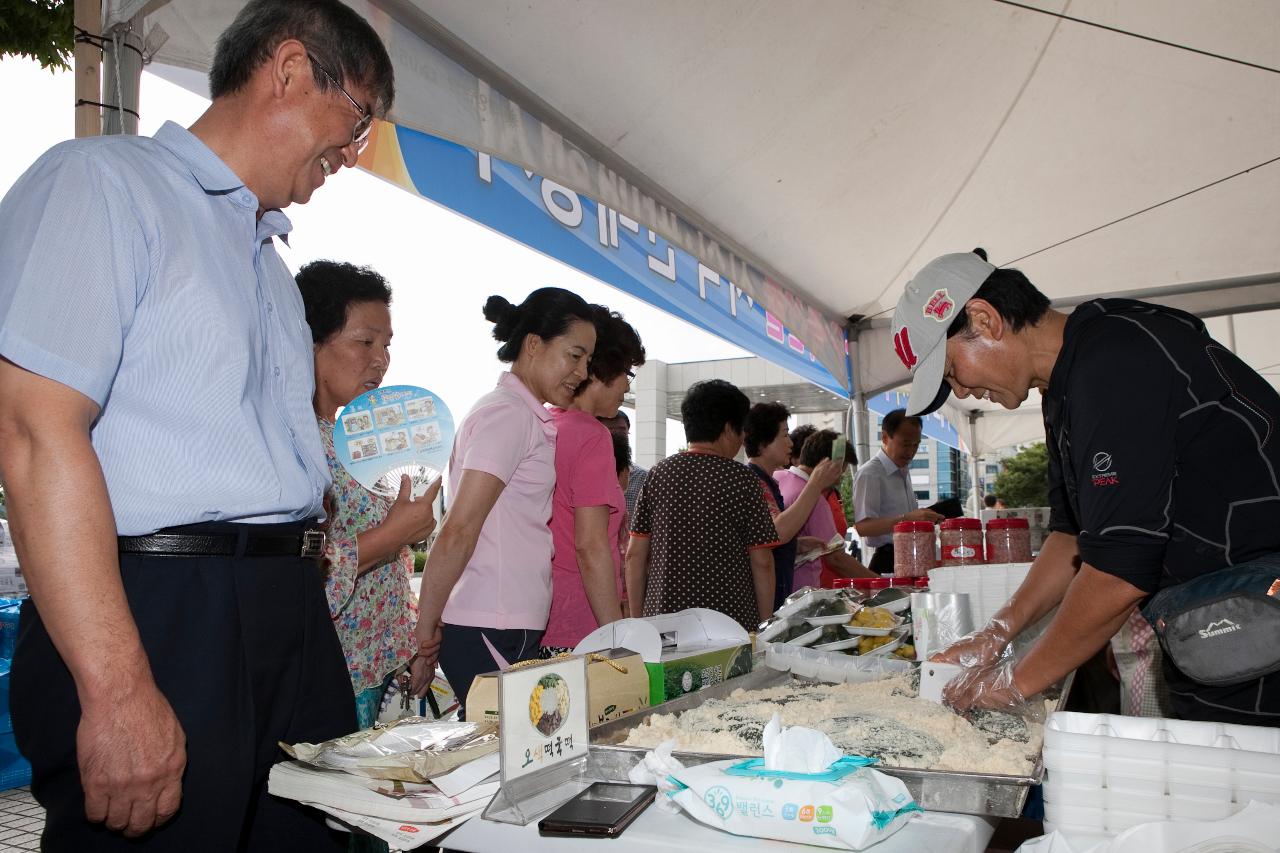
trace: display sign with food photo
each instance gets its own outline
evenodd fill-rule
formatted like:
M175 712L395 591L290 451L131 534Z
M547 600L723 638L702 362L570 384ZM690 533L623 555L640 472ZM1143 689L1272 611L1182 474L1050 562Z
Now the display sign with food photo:
M586 687L585 662L582 657L569 657L538 665L515 666L501 673L499 679L501 766L504 782L556 766L587 754L588 746L588 697Z

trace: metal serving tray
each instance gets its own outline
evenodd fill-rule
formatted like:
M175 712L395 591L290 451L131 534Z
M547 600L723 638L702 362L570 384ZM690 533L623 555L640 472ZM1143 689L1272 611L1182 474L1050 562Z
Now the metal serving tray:
M917 802L925 809L997 817L1020 817L1031 786L1041 783L1044 773L1042 756L1038 754L1031 775L1021 776L896 767L877 765L877 769L901 779ZM785 685L793 682L813 683L810 679L798 678L789 673L762 667L749 673L662 704L615 719L591 730L591 751L601 768L614 778L625 779L627 772L649 749L620 745L630 731L653 713L676 714L696 707L711 698L725 698L736 689L753 690ZM688 766L734 757L723 754L676 752L675 756ZM1070 675L1064 683L1057 705L1065 702L1072 680Z

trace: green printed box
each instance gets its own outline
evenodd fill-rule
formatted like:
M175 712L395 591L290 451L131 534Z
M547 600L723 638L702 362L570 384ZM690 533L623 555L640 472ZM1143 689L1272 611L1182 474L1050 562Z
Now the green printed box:
M650 703L655 705L752 671L752 652L749 635L738 623L724 614L708 609L694 608L674 613L640 619L624 619L597 629L574 649L577 654L618 647L628 648L640 653L649 675Z

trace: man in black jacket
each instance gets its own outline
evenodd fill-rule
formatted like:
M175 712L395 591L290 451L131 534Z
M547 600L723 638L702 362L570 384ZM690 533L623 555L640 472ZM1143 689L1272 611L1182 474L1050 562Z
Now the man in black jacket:
M908 414L933 412L952 393L992 400L1012 410L1035 388L1041 390L1048 448L1052 529L1024 584L987 626L937 657L968 667L948 688L944 698L960 712L973 707L1018 707L1101 650L1138 605L1161 640L1174 712L1184 718L1264 725L1280 723L1280 483L1280 397L1265 379L1208 335L1203 322L1183 312L1129 300L1098 299L1081 305L1069 316L1049 308L1049 301L1018 270L994 268L981 253L944 255L927 265L907 287L894 315L894 350L913 375ZM1061 609L1042 639L1016 664L1004 651L1014 636L1056 606Z

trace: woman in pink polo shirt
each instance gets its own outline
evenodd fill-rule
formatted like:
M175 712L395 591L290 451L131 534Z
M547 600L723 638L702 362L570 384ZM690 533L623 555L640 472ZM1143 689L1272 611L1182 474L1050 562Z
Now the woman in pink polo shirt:
M485 639L509 662L536 656L551 606L552 534L549 525L555 481L555 425L545 403L567 408L585 380L597 338L590 306L574 293L558 288L541 288L516 307L500 296L488 297L483 316L494 324L493 336L503 344L497 358L512 365L493 390L476 403L458 427L449 465L450 507L427 560L422 581L417 629L418 655L412 665L412 691L420 696L427 688L436 659L459 699L463 716L467 694L475 675L497 669Z
M616 417L636 368L645 362L644 350L637 332L618 314L593 304L597 343L589 368L590 377L566 409L552 409L557 433L555 457L556 477L551 525L555 549L552 564L553 596L549 620L542 641L544 658L570 649L599 626L623 618L620 602L624 589L620 578L621 558L618 542L627 504L618 478L611 433L597 418Z

